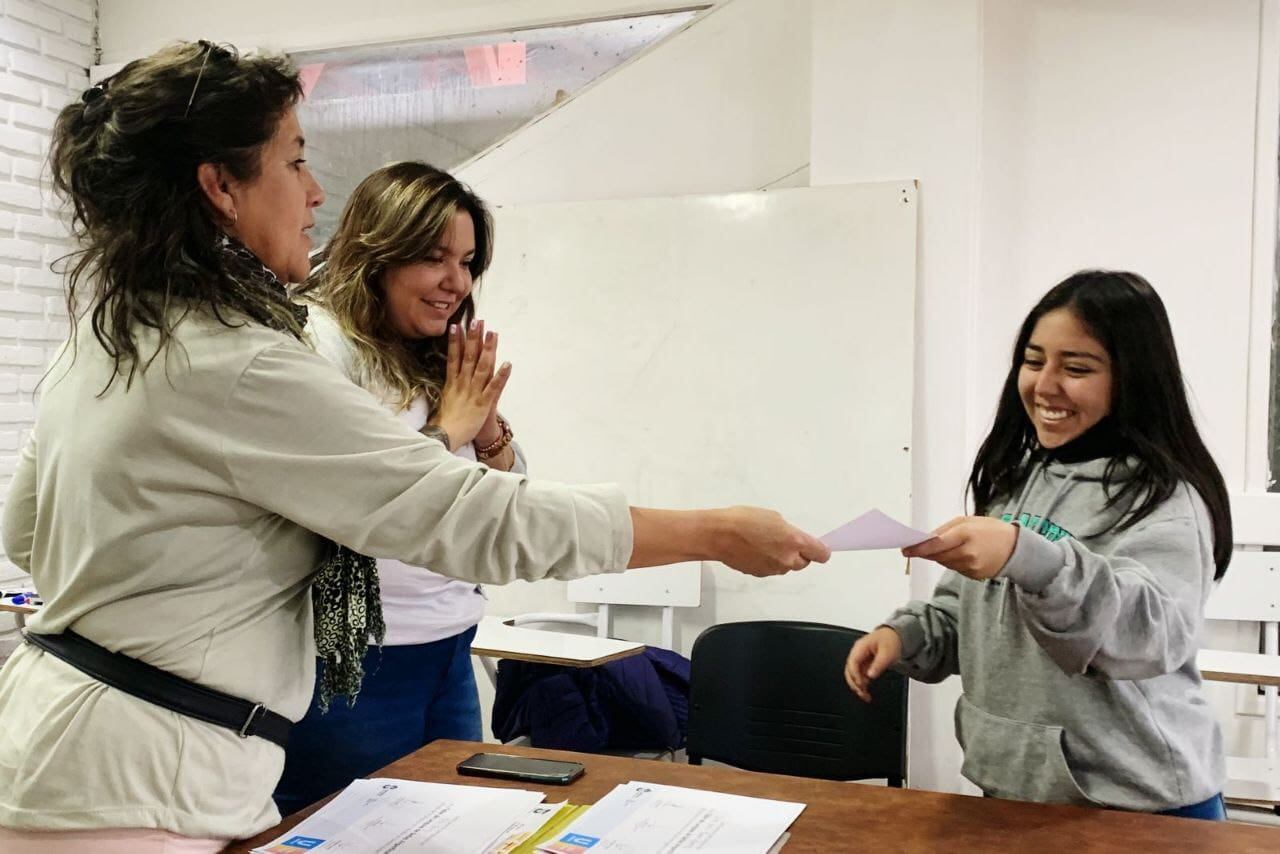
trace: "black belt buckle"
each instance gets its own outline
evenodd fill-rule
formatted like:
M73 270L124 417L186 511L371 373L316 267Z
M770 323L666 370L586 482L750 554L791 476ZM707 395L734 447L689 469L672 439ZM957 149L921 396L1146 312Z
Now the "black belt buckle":
M253 729L257 719L265 712L265 708L262 703L256 703L250 711L244 723L238 731L238 735L242 738L247 738L254 734Z

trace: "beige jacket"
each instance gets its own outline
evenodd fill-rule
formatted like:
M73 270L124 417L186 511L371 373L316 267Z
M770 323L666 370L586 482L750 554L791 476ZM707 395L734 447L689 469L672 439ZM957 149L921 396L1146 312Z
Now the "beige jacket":
M252 325L231 329L195 315L180 324L176 344L127 388L120 378L104 392L111 364L86 323L79 326L78 347L56 360L45 387L32 440L25 450L4 507L4 546L10 560L30 571L46 605L29 625L36 633L72 629L98 643L199 683L257 701L294 720L303 716L312 694L314 659L309 581L328 538L371 556L395 558L471 581L498 585L515 579L568 578L625 568L633 543L628 506L618 489L539 483L464 461L400 423L320 356L288 335ZM0 825L24 829L155 827L197 837L244 837L279 820L270 798L284 759L276 745L187 718L107 687L27 644L0 670Z

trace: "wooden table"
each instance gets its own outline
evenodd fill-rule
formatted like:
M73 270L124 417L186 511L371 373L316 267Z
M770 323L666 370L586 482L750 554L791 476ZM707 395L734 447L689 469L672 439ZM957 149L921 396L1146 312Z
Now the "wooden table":
M1280 829L1065 806L1053 806L754 773L728 769L518 747L439 740L371 775L425 781L545 790L548 801L594 803L620 783L635 780L807 803L782 854L853 851L882 852L1071 852L1126 852L1168 851L1180 854L1275 854L1280 851ZM546 787L457 775L455 765L479 749L583 762L586 774L568 787ZM283 833L318 808L319 804L286 819L281 825L226 850L243 854Z

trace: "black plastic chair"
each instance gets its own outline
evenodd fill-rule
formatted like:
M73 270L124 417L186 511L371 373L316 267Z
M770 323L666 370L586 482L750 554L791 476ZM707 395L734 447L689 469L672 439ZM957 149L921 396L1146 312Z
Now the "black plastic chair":
M902 787L906 772L907 679L894 671L883 674L872 684L872 704L865 704L849 690L842 674L850 647L866 632L824 624L788 621L758 621L716 625L702 632L692 650L690 713L687 752L691 765L710 759L747 770L833 780L887 778L889 786Z

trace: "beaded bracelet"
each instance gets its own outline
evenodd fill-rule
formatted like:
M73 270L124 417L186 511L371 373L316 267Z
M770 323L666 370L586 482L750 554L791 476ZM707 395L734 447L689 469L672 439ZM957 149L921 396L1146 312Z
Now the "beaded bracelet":
M509 423L499 414L497 420L502 433L498 439L488 446L476 448L476 456L481 459L489 459L497 456L513 441L513 433Z

